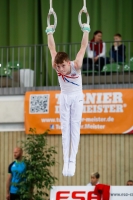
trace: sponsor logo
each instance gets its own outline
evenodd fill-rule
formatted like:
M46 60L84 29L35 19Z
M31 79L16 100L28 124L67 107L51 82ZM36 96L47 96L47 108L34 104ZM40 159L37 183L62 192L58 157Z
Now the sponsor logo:
M51 124L50 127L50 129L54 129L54 124Z
M87 192L89 191L58 191L56 194L56 200L69 199L74 200L72 199L85 200L100 200L101 198L100 196L94 195L94 192L92 191Z

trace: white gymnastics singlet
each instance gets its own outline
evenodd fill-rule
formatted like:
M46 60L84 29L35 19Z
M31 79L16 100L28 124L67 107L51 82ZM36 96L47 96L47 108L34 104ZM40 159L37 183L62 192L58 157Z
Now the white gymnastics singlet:
M71 61L70 64L71 69L71 73L67 75L64 75L57 71L58 78L61 89L61 93L66 93L64 94L73 93L82 92L82 81L81 72L77 72L74 66L74 61Z

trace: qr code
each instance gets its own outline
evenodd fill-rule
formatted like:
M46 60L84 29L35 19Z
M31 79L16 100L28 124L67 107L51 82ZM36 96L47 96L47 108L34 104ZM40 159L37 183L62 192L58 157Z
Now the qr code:
M33 94L35 95L30 95L30 102L29 106L30 114L40 114L49 113L49 94L44 94L40 95L42 94L37 95Z

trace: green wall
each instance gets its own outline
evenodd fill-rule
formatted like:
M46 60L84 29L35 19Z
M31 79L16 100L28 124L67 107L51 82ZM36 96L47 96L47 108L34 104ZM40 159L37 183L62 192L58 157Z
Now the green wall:
M47 15L49 11L49 0L0 0L0 47L7 46L33 45L36 44L47 44L47 36L45 32L47 24ZM91 39L95 30L101 30L103 33L103 41L112 41L115 33L121 33L124 41L129 41L133 40L133 0L86 0L87 4L87 9L90 15L90 24L91 28L90 39ZM51 67L51 61L50 56L46 47L42 48L42 52L38 46L35 50L34 46L30 49L16 48L11 51L7 48L0 48L0 62L4 65L6 65L8 61L15 59L21 61L24 68L31 68L35 70L36 78L36 85L40 86L43 85L57 85L58 82L56 74L53 71ZM78 21L78 16L79 12L83 6L83 0L53 0L53 7L57 15L58 22L56 30L54 34L56 44L69 43L80 43L82 36L82 32L79 26ZM71 55L70 59L74 59L77 52L79 48L79 44L75 47L70 45L63 49L59 49L57 45L57 51L62 50L67 52ZM128 55L128 49L131 52L128 58L133 55L133 42L130 47L126 42L127 51L126 51ZM84 13L82 16L82 22L85 23L86 21L86 17ZM107 54L110 46L108 44L107 50ZM42 54L42 62L40 59L41 52ZM53 17L51 17L51 23L53 23ZM24 54L27 56L23 59ZM34 56L36 51L36 57Z
M47 16L49 9L49 0L0 0L0 46L13 45L45 44L47 42L47 38L45 33L45 29L47 25ZM87 4L87 8L90 15L90 21L91 29L90 40L92 35L95 30L99 29L103 31L103 41L110 41L113 39L113 35L118 32L122 34L124 40L133 40L133 0L86 0ZM58 22L56 31L54 35L57 43L80 42L82 35L78 22L78 14L83 5L83 0L53 0L53 6L58 18ZM83 13L83 22L85 22L85 16Z

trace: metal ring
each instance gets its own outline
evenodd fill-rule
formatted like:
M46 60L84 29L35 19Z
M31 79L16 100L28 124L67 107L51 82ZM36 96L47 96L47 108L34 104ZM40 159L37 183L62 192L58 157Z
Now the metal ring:
M57 17L55 12L53 11L52 13L48 13L47 20L47 25L50 26L51 26L50 23L50 17L53 13L54 19L54 30L56 28L57 24Z
M85 15L86 13L87 21L88 26L90 22L90 18L88 12L83 10L84 9L80 10L78 17L79 24L82 29L83 25L81 20L81 16L84 11Z

